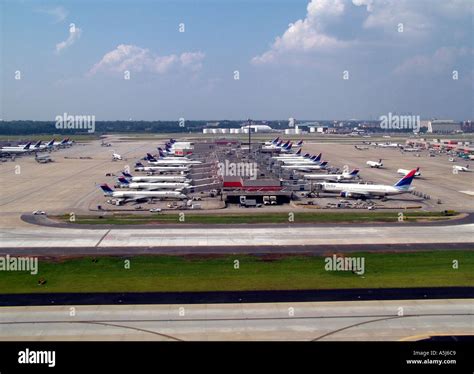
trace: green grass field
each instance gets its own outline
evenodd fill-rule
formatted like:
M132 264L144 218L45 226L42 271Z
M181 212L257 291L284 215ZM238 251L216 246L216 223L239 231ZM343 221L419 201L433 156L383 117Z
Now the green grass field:
M96 263L90 257L57 261L53 260L40 260L38 274L0 271L0 294L54 292L124 292L260 290L330 289L349 288L424 287L449 286L474 286L474 251L439 251L434 252L398 253L353 253L346 256L365 258L365 275L357 275L351 272L337 271L326 271L324 257L308 256L281 256L277 255L255 256L140 256L130 258L130 269L125 268L126 258L114 257L98 257ZM453 260L458 260L459 269L453 269ZM38 285L39 278L45 278L46 284ZM239 260L239 269L234 268L234 260Z
M97 216L76 216L74 223L85 224L115 224L119 225L180 223L209 224L282 223L289 223L289 217L288 213L256 213L250 214L246 213L226 214L228 213L216 214L194 214L185 212L185 218L184 222L180 222L178 213L170 214L151 213L145 214L122 214L104 215L102 219ZM398 211L388 212L376 212L372 211L354 212L303 212L294 214L294 223L331 223L398 222ZM457 214L451 210L446 214L442 212L423 212L403 211L404 221L410 222L422 220L439 220ZM64 222L70 222L70 216L68 215L49 217Z

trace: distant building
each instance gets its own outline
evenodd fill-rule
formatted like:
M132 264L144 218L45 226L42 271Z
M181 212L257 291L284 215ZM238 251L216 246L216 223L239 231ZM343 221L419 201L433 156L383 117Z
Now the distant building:
M452 120L433 120L428 122L428 128L427 132L430 133L449 133L461 131L461 124Z
M261 124L252 124L250 125L246 124L242 126L241 127L242 132L247 133L250 131L253 132L258 133L256 132L264 133L273 132L273 130L270 126Z

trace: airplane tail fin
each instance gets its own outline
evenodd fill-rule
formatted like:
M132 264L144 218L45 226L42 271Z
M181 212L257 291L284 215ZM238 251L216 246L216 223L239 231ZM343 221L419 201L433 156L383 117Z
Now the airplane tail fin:
M165 154L161 151L163 150L159 150L159 153L160 157L165 157Z
M125 178L131 178L133 177L130 173L123 171L122 174Z
M301 147L296 153L296 155L299 155L297 156L301 155Z
M23 149L26 150L30 148L31 144L31 142L28 142L24 147Z
M135 167L144 167L144 165L140 162L136 162L135 165Z
M329 163L326 161L322 162L321 162L320 166L325 166Z
M109 195L113 193L113 189L111 188L106 184L101 184L100 187L104 193L104 195Z
M353 170L348 174L351 176L355 176L359 173L359 169L355 169Z
M42 142L41 140L37 142L34 146L34 148L37 148L41 146Z
M407 189L411 184L414 178L417 171L416 169L413 169L405 176L398 181L394 186L400 189Z
M118 180L121 183L127 185L130 183L125 177L119 177Z
M54 137L47 145L49 147L53 146L55 141Z
M310 155L311 154L307 153L302 157L307 158L311 157L310 156Z
M149 153L146 154L146 159L149 161L156 161L156 158L154 157Z
M296 145L296 146L301 147L303 144L303 140L300 140Z
M317 162L321 160L322 154L323 153L319 153L313 161L316 161Z

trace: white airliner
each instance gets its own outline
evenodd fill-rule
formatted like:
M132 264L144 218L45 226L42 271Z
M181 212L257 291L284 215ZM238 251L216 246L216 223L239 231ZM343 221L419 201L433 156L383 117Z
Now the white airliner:
M303 177L308 180L322 180L335 181L348 180L352 180L358 177L359 169L355 169L350 172L343 173L339 174L305 174Z
M401 194L410 192L414 189L410 186L417 170L413 169L405 176L392 186L386 185L379 185L347 183L329 183L325 182L321 183L322 191L338 193L343 197L361 198L378 197L382 197Z
M112 161L119 161L123 160L121 155L117 153L114 150L112 157Z
M31 147L29 148L33 151L42 151L52 149L54 143L54 139L53 139L46 144L42 144L42 142L41 140L39 141Z
M382 159L378 159L380 160L378 162L374 161L367 161L366 164L372 168L379 168L383 167Z
M149 164L154 165L190 165L201 164L202 162L201 161L186 159L188 158L177 157L179 158L168 159L156 158L151 155L148 152L146 158Z
M156 198L169 199L179 199L177 200L187 199L186 195L178 191L115 191L106 184L99 185L105 196L111 197L117 200L118 204L125 202L132 201L136 201L147 200Z
M281 153L287 153L291 152L292 146L292 144L290 140L289 140L285 143L284 144L281 140L275 144L272 141L272 144L263 146L263 149L268 149L272 150L272 149L276 150L280 150Z
M465 167L458 165L453 165L453 170L455 170L459 172L471 172L471 169L469 169L469 165L466 165Z
M328 161L325 161L319 164L297 164L283 165L282 168L287 169L295 170L298 171L309 172L315 170L323 170L327 168Z
M275 139L271 141L267 141L263 144L266 146L274 145L279 144L277 143L281 140L280 139L279 137L275 138Z
M135 171L156 172L189 172L189 167L184 165L180 166L144 166L141 162L137 162L135 166Z
M180 191L191 186L188 183L176 182L132 182L128 181L125 177L119 177L118 180L122 186L133 189L156 190L171 190Z
M53 146L53 147L60 148L61 148L72 145L72 142L70 142L69 138L66 138L61 141L54 141Z
M276 156L272 157L272 159L281 160L288 159L301 158L305 157L306 158L310 156L308 152L304 155L301 154L302 150L301 148L295 153L290 153Z
M287 158L277 159L277 161L280 161L285 164L305 164L303 165L310 164L320 164L321 156L322 158L322 153L318 153L320 154L313 156L308 155L310 154L305 154L304 156L300 157L295 157Z
M399 169L398 168L397 173L403 175L408 175L408 173L412 170L403 169ZM419 166L416 170L415 177L420 177L421 175L421 173L419 171Z
M122 172L123 176L133 182L173 182L190 183L190 181L186 176L180 175L172 175L150 176L133 176L130 174L126 172Z
M32 149L30 149L31 145L31 142L21 146L6 146L1 148L0 151L5 153L16 154L27 153L32 151Z

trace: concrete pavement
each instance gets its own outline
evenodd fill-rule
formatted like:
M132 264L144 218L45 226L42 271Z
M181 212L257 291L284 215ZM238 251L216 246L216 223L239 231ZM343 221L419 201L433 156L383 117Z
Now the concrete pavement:
M426 336L446 334L451 335L474 335L474 301L470 299L455 299L451 300L422 300L370 301L293 303L228 304L164 305L123 305L119 306L101 305L79 306L13 307L0 307L0 340L34 340L38 341L63 340L161 340L169 341L190 340L233 340L240 341L244 340L371 341L416 340Z

